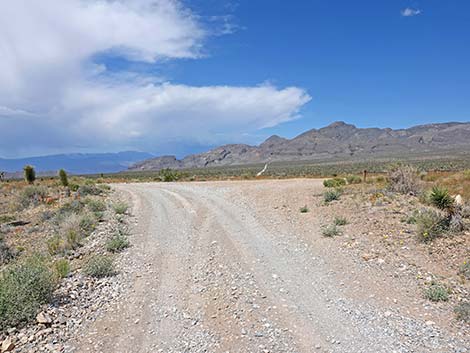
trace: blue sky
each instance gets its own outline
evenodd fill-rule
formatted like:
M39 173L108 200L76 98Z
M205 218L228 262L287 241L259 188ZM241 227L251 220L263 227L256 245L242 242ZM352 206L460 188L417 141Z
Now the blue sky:
M181 2L168 0L124 0L111 3L95 0L46 0L39 6L27 0L0 5L0 18L2 22L0 55L7 59L0 63L0 156L12 157L63 152L98 152L137 149L159 154L183 154L199 151L218 144L235 142L258 143L272 134L290 137L312 128L322 127L336 120L343 120L361 127L373 126L398 128L433 122L470 121L470 3L466 1L419 0L349 1L186 0ZM28 138L29 144L18 142Z

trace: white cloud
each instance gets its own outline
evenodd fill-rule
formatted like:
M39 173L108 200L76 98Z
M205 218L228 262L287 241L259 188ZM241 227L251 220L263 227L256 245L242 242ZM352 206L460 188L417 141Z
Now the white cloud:
M411 17L416 16L422 14L422 12L420 9L408 8L410 7L406 8L401 11L401 15L404 17Z
M253 87L238 87L222 86L194 87L166 82L164 78L124 71L110 73L105 66L94 62L95 55L107 53L129 60L150 63L186 58L195 59L202 57L204 42L209 34L198 21L198 17L176 0L125 0L118 1L96 0L16 0L1 2L0 7L0 101L0 155L8 155L62 151L104 149L115 150L122 147L152 149L160 143L177 138L188 142L207 143L218 143L215 136L242 133L296 118L299 108L311 99L303 90L294 87L282 89L269 85ZM17 142L26 138L31 144L22 146Z

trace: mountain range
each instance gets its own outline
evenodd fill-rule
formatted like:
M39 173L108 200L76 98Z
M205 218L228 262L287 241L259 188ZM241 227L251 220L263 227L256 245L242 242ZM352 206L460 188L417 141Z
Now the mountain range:
M68 172L74 174L83 174L112 173L125 170L130 166L136 162L153 157L153 155L144 152L128 151L115 153L86 153L64 154L53 155L32 157L16 159L4 159L0 158L0 171L11 173L21 171L25 165L33 165L40 175L51 174L48 172L55 172L60 169L64 169Z
M158 170L166 168L178 169L250 164L283 161L313 161L362 159L372 159L398 157L405 157L409 155L443 156L470 152L470 122L461 123L455 122L421 125L404 129L378 128L358 128L354 125L339 121L319 129L312 129L292 139L283 138L276 135L270 137L258 146L254 146L243 144L230 144L221 146L203 153L190 155L180 160L173 156L161 156L136 163L128 169L133 170Z

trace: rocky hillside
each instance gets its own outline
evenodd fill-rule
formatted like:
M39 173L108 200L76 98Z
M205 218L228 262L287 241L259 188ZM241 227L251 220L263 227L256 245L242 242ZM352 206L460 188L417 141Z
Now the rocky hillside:
M422 125L404 129L357 128L353 125L342 122L336 122L328 126L320 129L312 129L290 140L274 135L258 146L253 146L241 144L233 144L221 146L204 153L191 155L179 160L172 156L166 156L149 159L132 165L129 170L157 170L165 168L181 169L186 168L199 168L213 166L238 165L278 161L325 160L333 158L340 159L363 158L369 159L406 156L411 153L416 154L444 154L458 152L470 152L470 123L447 123Z

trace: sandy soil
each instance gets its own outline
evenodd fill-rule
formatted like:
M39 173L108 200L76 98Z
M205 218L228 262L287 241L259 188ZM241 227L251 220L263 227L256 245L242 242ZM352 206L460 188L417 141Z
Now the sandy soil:
M364 212L379 212L369 205L348 207L350 224L345 226L343 237L329 238L322 236L322 229L342 209L321 205L320 196L324 189L320 180L285 180L229 182L122 184L115 186L132 204L136 222L132 239L133 246L121 265L131 280L129 292L97 321L88 325L74 344L76 352L414 352L465 352L470 345L468 326L455 323L449 304L431 304L422 297L421 283L416 275L427 262L425 258L411 266L400 252L388 251L370 235L378 228L364 217ZM307 213L300 213L298 208L305 205L311 210Z

